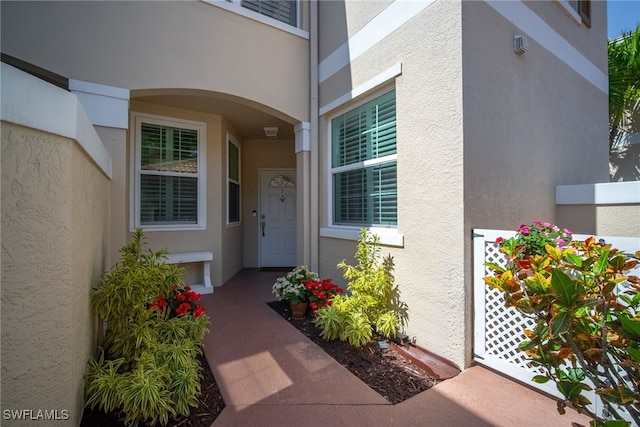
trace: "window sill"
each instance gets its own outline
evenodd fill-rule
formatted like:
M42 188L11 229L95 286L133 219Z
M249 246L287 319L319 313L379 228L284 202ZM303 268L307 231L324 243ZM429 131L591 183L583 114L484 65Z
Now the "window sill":
M130 231L134 232L136 228L139 228L146 232L154 232L158 231L162 232L169 231L205 231L207 226L202 226L195 224L191 225L175 225L149 226L151 225L143 226L139 225L134 228L130 228Z
M358 241L360 234L361 228L353 227L347 227L333 226L320 229L320 236L324 237L347 240ZM386 246L400 247L404 247L404 235L397 232L397 229L378 228L368 227L370 232L379 236L379 243Z
M224 1L218 0L202 0L206 3L229 11L253 20L270 26L292 34L305 39L309 40L309 32L305 31L301 29L275 19L250 10L238 5Z

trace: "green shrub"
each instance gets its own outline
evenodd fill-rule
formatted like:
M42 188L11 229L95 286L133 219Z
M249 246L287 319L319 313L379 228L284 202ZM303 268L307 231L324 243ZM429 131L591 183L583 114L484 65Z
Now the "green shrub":
M318 310L315 323L321 330L321 336L327 340L340 339L360 348L371 340L374 332L388 338L394 337L406 322L406 305L400 301L398 290L394 283L393 271L394 267L392 256L387 256L380 262L379 237L363 229L361 232L355 257L359 263L355 266L348 265L344 260L337 265L343 272L344 278L348 280L347 288L349 295L334 295L331 305Z
M107 327L99 358L90 358L86 379L86 405L106 412L122 411L126 425L167 423L170 417L187 416L191 407L197 407L200 390L201 368L196 357L202 353L202 341L208 329L209 321L206 311L197 302L201 296L183 285L183 269L165 262L165 251L143 252L143 233L138 229L128 244L121 249L122 257L112 271L104 274L98 287L92 295L92 307Z
M486 264L493 273L484 279L489 287L500 290L504 295L506 306L513 307L535 321L534 330L525 330L519 347L531 360L534 365L542 368L545 374L536 376L531 380L538 383L553 381L565 399L558 401L558 411L563 414L568 404L593 418L592 426L626 426L625 417L630 416L636 425L640 423L640 316L640 279L624 273L637 266L638 260L628 256L609 245L597 243L593 237L557 247L547 244L543 255L533 255L528 260L528 268L523 269L517 259L518 248L512 243L517 237L501 242L500 247L510 261L505 268L492 262ZM607 410L616 420L606 421L602 415L590 411L590 400L582 393L593 389L602 400ZM621 407L630 415L624 416Z

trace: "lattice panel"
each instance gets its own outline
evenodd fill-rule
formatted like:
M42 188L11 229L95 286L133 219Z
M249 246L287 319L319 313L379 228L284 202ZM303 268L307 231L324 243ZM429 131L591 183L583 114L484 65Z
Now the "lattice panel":
M531 371L533 375L543 373L542 369L532 366L524 353L518 349L518 343L524 339L524 329L533 329L535 325L532 319L525 317L513 308L505 307L502 293L498 290L487 288L485 296L485 342L486 352L517 366ZM505 256L500 252L496 243L486 241L485 246L485 261L504 266L507 261ZM485 276L490 275L490 270L485 267Z

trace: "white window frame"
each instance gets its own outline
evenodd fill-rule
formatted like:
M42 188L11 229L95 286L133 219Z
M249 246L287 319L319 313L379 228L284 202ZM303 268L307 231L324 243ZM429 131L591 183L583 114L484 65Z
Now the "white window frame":
M242 6L241 4L241 0L233 0L229 2L225 0L202 0L205 2L237 14L262 23L279 29L293 34L306 39L309 39L309 32L302 30L300 27L302 21L301 16L302 2L298 0L296 5L297 21L296 26L293 26L278 20L251 10Z
M396 160L397 163L398 153L379 158L334 168L331 163L333 146L332 135L332 120L339 116L352 110L395 89L394 84L383 84L363 97L345 102L325 117L325 126L327 138L326 150L327 166L326 184L327 192L327 210L328 226L320 229L320 236L324 237L357 241L363 227L380 237L380 244L399 247L404 247L404 236L398 232L399 216L399 209L396 226L366 226L334 224L334 199L333 174L347 170L358 169L375 164ZM397 122L397 109L396 111L396 124Z
M133 128L130 134L130 202L129 210L130 214L130 231L140 228L146 231L171 231L206 230L206 145L206 123L136 112L131 112L131 121ZM146 224L142 225L140 219L140 203L141 149L140 142L141 126L143 122L153 124L196 130L198 134L198 171L197 175L198 183L198 207L197 222L193 224L174 223L153 225Z
M591 16L588 17L589 22L585 22L585 18L581 15L580 10L580 0L553 0L573 22L574 21L578 26L583 25L590 27L591 23Z
M236 139L229 133L227 133L226 138L227 143L226 146L226 162L227 167L226 182L227 186L226 207L226 226L240 226L242 221L242 188L241 183L242 171L241 152L241 148ZM229 217L229 211L231 206L230 202L230 184L232 182L238 185L239 194L238 195L238 209L239 217L237 221L231 221ZM230 157L229 144L233 144L238 150L238 181L232 180L230 176L230 172L229 163Z

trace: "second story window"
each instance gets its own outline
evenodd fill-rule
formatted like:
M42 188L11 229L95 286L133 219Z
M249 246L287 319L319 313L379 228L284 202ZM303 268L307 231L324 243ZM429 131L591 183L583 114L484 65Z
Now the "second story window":
M288 1L268 0L225 0L230 3L238 4L245 8L263 15L277 20L295 27L297 27L298 19L297 0Z
M560 0L558 4L573 15L578 22L581 21L588 27L592 26L591 25L591 0ZM571 10L566 6L564 5L568 5L571 9Z

